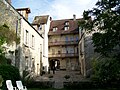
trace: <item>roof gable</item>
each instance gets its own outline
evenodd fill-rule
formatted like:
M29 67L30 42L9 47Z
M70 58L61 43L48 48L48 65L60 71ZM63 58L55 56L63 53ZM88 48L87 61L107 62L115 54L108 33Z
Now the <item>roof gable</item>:
M46 16L35 16L34 20L33 20L32 24L39 24L37 25L43 24L47 24L48 19L49 15L44 15Z

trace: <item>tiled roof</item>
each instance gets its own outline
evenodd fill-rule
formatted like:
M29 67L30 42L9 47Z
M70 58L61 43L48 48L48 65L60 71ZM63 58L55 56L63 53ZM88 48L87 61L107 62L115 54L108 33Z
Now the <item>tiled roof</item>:
M75 19L77 20L69 19L64 19L62 20L52 20L50 24L50 30L48 31L53 31L53 28L56 27L57 27L57 31L55 31L55 33L59 33L68 32L72 32L78 30L78 21L82 19ZM69 30L66 30L65 32L64 28L65 26L69 26ZM65 25L66 22L70 23L68 24L70 25Z
M43 16L35 16L34 20L33 20L32 24L38 24L38 25L42 24L46 24L48 19L49 15L45 15Z

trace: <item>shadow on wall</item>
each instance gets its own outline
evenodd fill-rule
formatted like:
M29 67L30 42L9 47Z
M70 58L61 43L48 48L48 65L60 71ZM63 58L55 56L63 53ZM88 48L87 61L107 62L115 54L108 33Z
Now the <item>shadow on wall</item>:
M86 76L89 77L90 77L90 76L92 73L92 60L100 55L98 53L93 50L95 49L92 39L92 35L88 36L86 36L85 39L85 47L84 45L85 51L85 55L86 69Z

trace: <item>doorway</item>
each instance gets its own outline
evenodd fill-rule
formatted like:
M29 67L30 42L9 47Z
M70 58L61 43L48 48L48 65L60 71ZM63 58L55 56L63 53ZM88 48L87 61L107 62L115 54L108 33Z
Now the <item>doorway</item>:
M55 70L59 70L60 68L60 61L56 59L53 59L49 61L49 64L51 71L54 67Z

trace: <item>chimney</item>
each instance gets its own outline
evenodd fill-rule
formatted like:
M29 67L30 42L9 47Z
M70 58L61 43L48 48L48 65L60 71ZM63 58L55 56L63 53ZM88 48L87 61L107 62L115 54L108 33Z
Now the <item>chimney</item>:
M52 17L50 17L50 21L52 21Z
M31 13L30 9L28 8L18 8L20 9L15 9L24 17L25 17L26 20L28 20L28 14Z
M11 4L11 0L5 0L10 4Z
M73 15L73 19L75 22L76 18L76 15L74 13Z

